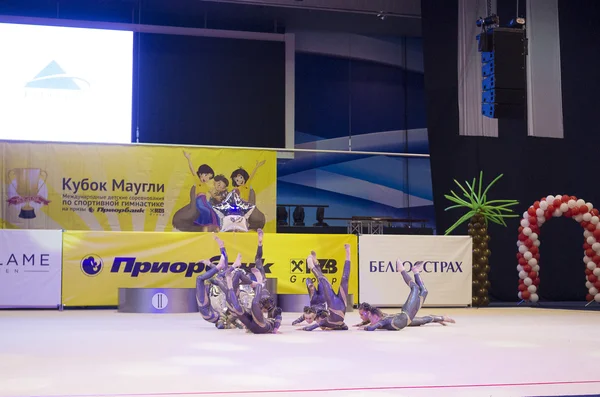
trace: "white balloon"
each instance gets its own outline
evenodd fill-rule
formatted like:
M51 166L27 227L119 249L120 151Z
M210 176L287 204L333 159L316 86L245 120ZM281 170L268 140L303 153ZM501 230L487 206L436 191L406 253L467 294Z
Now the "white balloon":
M536 216L538 217L542 217L544 214L544 210L543 210L540 208L539 207L536 211Z
M548 195L546 198L547 202L552 203L553 203L553 202L555 198L553 195Z
M595 225L598 225L596 224L600 223L600 218L597 216L592 216L590 220L591 223Z
M532 285L532 279L528 277L524 279L524 283L527 287L528 286Z
M567 203L569 209L570 209L574 208L577 204L576 201L571 199Z
M523 254L527 253L529 250L527 246L523 245L522 244L519 248L519 252Z
M529 251L528 251L523 254L524 258L528 261L533 257L532 253Z
M532 270L538 273L539 276L540 266L538 265L536 265L532 267Z
M588 202L585 204L587 206L589 211L591 211L594 207L592 206L594 205Z
M559 209L555 209L555 211L553 213L553 217L558 217L562 216L562 211Z
M528 212L526 212L528 211L524 212L522 218L524 219L528 219L530 216ZM531 207L529 208L534 208L532 207Z
M533 267L533 266L537 265L537 259L533 258L531 258L528 262L529 265Z
M590 222L592 218L592 214L588 212L582 215L582 219L587 222Z
M522 293L520 292L518 292L518 298L521 299L522 299Z
M598 295L595 295L594 300L599 303L600 303L600 294L596 294Z
M593 244L597 242L596 241L595 237L591 236L586 239L586 240L588 244L593 245Z
M528 277L528 273L524 271L520 271L519 274L519 278L524 279L526 279Z
M546 219L543 217L539 217L538 216L537 221L538 226L540 226L545 223Z
M528 220L526 219L522 219L520 223L522 227L529 227L530 225Z
M555 200L561 201L562 199L562 195L556 195L555 198Z
M593 270L593 274L598 277L600 277L600 267L597 267L597 268Z
M539 247L541 243L539 239L534 241L533 240L533 245L537 247Z
M531 235L532 232L531 228L527 227L524 227L523 231L522 232L523 234L527 236Z
M597 242L592 244L592 249L595 251L600 251L600 243Z
M586 280L586 284L585 282L586 287L588 290L593 287L593 284L591 282L587 281Z
M535 303L539 300L539 296L536 294L531 294L530 299L531 302Z
M569 208L568 205L569 204L563 203L560 205L560 209L563 213L567 211L568 211Z
M537 233L533 233L528 237L533 241L534 241L538 240L538 236L539 237Z
M541 201L540 204L540 209L543 209L541 210L546 211L548 207L548 202L546 201Z
M580 207L584 205L585 205L585 201L581 199L578 199L576 202L576 206Z
M591 258L586 255L585 255L583 259L583 262L587 265L591 260Z
M535 285L532 285L528 286L528 291L533 294L534 293L537 291L537 287Z
M517 270L520 274L521 271L523 271L523 267L521 265L517 265Z
M593 270L596 269L597 265L592 261L589 261L586 266L589 270Z
M589 289L589 293L594 296L600 291L594 287L593 287Z
M580 222L583 220L584 216L580 214L577 215L572 218L577 222L579 223Z
M523 242L519 240L518 242L517 240L517 247L521 247L519 246L523 245Z
M584 234L584 236L586 239L590 237L591 236L593 236L593 233L587 230L585 230L583 234Z

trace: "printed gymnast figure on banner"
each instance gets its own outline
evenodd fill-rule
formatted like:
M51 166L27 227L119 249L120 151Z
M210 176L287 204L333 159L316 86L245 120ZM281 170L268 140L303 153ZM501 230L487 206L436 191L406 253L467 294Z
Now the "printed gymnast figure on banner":
M215 174L213 169L207 164L203 164L195 171L190 153L184 151L183 154L188 161L188 165L191 173L198 177L198 183L192 186L190 190L190 203L176 212L173 217L173 226L180 231L191 232L210 232L219 230L219 218L209 202L211 198L211 192L215 188L213 179Z
M242 200L248 202L256 207L256 196L255 192L252 188L251 184L259 168L265 164L265 160L261 161L257 161L254 169L250 175L242 166L232 172L231 177L233 190L238 192ZM265 216L259 209L255 207L248 219L248 227L252 230L257 230L264 227L266 220Z

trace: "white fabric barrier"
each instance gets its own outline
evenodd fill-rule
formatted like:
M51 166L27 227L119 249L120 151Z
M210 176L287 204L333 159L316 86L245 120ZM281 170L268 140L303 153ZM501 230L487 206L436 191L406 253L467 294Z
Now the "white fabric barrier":
M10 230L2 229L0 233L0 308L37 308L58 307L61 300L62 254L62 230Z
M418 261L425 261L422 279L429 292L424 306L466 306L471 304L472 294L472 241L470 236L424 236L402 235L361 235L359 239L359 300L377 306L399 307L404 304L410 291L400 273L402 269L396 267L396 260L401 259L404 269L410 271L412 264Z

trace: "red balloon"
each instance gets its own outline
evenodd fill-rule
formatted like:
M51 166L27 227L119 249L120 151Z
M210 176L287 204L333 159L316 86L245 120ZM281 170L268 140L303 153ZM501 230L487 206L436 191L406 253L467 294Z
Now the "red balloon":
M532 267L529 265L527 264L523 266L523 270L528 273L532 271Z
M525 258L520 258L518 262L519 262L519 265L524 266L526 266L528 262Z
M533 241L531 239L527 238L524 242L524 246L525 245L528 247L532 247L533 245Z
M520 235L519 233L518 240L519 240L523 242L524 241L528 239L529 238L525 235L521 233Z
M586 242L586 243L583 244L584 251L585 250L587 250L592 248L591 245Z
M527 213L531 216L536 216L536 208L532 207L528 207L530 208L527 211Z
M521 284L518 286L518 290L522 292L526 290L527 290L527 286L523 284Z
M573 214L572 213L571 209L570 209L566 211L563 215L568 218L572 217Z
M579 199L575 196L570 196L570 200L576 201Z
M585 205L579 207L579 213L584 214L588 212L589 212L589 208Z
M518 229L518 232L519 234L523 232L524 229L521 225Z
M600 255L594 255L592 258L592 260L596 265L600 265Z
M524 291L520 294L522 294L522 299L527 300L529 299L531 295L529 291Z
M596 225L594 225L590 223L586 228L588 231L594 232L596 229Z
M600 215L600 211L599 210L594 208L595 209L592 209L591 213L593 214L591 215L598 216Z
M534 208L537 209L539 208L540 204L540 202L539 201L535 201L533 205Z
M569 199L570 201L570 196L566 195L563 195L561 199L562 203L568 203Z
M535 217L530 217L528 220L530 225L537 225L537 218Z
M596 240L600 240L600 229L595 229L595 225L590 225L593 226L594 226L593 235L595 239L596 237ZM588 229L589 231L589 228Z
M548 219L552 218L552 211L547 210L544 212L544 216L547 220Z
M587 226L591 223L586 221L581 221L580 224L584 229L587 229Z
M529 272L528 276L533 280L533 279L537 278L537 272L533 271Z
M594 287L599 290L600 290L600 280L599 280L594 283Z
M520 260L522 257L523 259L523 254L519 252L516 254L517 259Z
M586 267L585 272L586 276L588 276L594 273L589 269L587 268Z
M555 210L555 207L552 205L548 205L547 210L551 212L552 214Z
M591 301L594 299L594 296L590 295L592 294L587 294L586 297L586 301L590 302Z
M573 216L578 215L580 212L580 207L576 207L578 206L575 207L571 209L570 210Z
M534 257L539 263L540 258L540 254L538 253L534 255Z
M519 279L519 284L524 284L524 280L523 279Z
M562 203L562 201L560 200L555 199L553 203L553 205L555 208L559 208Z
M540 230L539 226L537 224L535 225L530 225L530 230L531 228L532 232L534 232L538 234L539 234Z
M593 275L595 274L591 274L587 276L589 283L594 283L599 280L598 279L597 276Z
M593 257L595 253L593 249L590 248L585 250L585 255L591 258Z
M540 278L539 277L533 280L533 285L538 286L539 286L540 282Z
M539 252L539 248L535 246L532 246L530 249L530 251L532 254L533 255L537 254Z

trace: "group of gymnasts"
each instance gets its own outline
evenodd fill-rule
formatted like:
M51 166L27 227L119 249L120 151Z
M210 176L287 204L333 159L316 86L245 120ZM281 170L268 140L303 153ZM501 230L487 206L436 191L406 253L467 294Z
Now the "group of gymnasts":
M263 246L264 232L258 229L258 246L255 258L255 267L251 268L249 276L241 267L241 253L230 267L224 242L215 235L214 239L218 243L221 253L219 262L216 266L208 260L202 261L208 270L197 278L196 293L199 310L204 320L214 324L219 329L241 328L256 334L277 333L282 323L282 309L275 306L275 301L265 284L266 278L263 263ZM303 314L291 324L296 325L306 322L308 325L298 329L306 331L320 330L348 330L345 320L351 264L350 259L350 245L346 244L344 248L346 256L340 285L336 294L328 279L322 274L315 251L310 252L306 263L318 282L316 286L310 278L306 280L310 304L304 308ZM404 281L410 287L410 292L401 312L394 315L385 314L378 308L365 303L360 303L359 312L362 322L354 326L369 331L380 329L396 331L409 326L419 326L431 323L445 325L456 322L447 316L435 316L415 317L427 297L427 291L420 276L423 263L417 262L412 268L414 279L403 269L401 273ZM209 291L212 285L216 286L225 297L226 309L222 311L216 310L212 304ZM250 286L254 290L254 295L248 308L241 303L240 293L242 285Z

